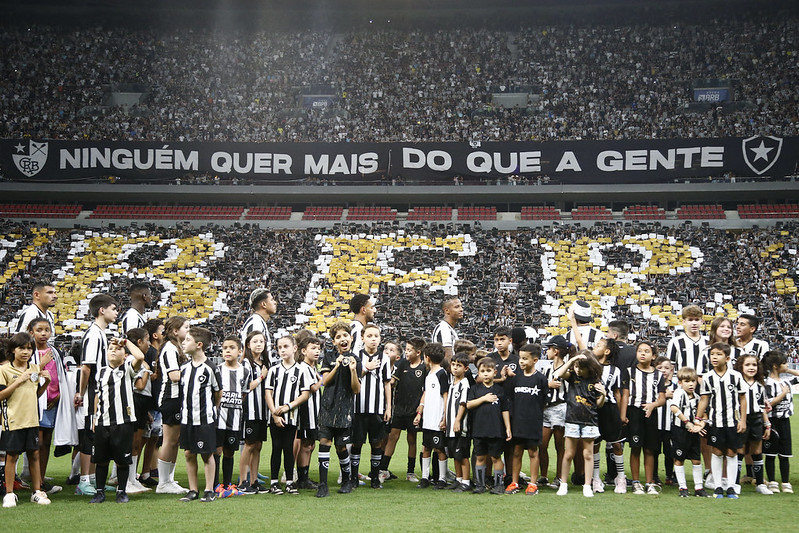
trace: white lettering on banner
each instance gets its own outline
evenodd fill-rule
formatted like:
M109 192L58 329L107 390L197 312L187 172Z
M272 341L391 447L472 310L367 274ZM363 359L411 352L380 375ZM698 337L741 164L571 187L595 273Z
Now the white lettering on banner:
M350 154L349 157L343 154L337 154L330 163L331 154L320 154L316 160L314 154L305 154L304 174L308 174L312 175L317 174L329 175L340 174L370 174L378 171L378 154L374 152L369 152L360 154Z
M440 150L433 150L427 154L423 151L415 148L403 147L403 168L412 169L421 169L426 166L432 170L441 171L446 171L452 168L452 156L447 152Z
M691 169L694 165L694 156L699 155L698 165L702 168L718 168L724 166L724 146L705 146L671 149L667 150L665 156L660 150L628 150L623 153L613 150L608 150L600 152L597 157L597 168L603 172L657 170L659 166L670 171L678 167L678 158L682 158L682 168ZM557 171L561 170L562 161L558 166Z
M288 154L256 153L251 152L247 153L235 152L231 153L221 152L214 152L211 157L211 167L214 172L227 173L234 171L237 173L274 174L284 173L285 174L291 174L292 157Z
M540 161L541 155L541 151L523 152L511 152L506 154L509 159L509 164L504 167L502 163L503 153L494 151L493 155L483 151L471 152L467 157L467 167L471 172L485 173L489 173L495 170L501 173L509 174L517 171L521 173L532 172L541 172L541 166Z
M191 151L187 153L182 150L175 150L166 145L159 149L124 149L99 148L59 149L59 169L77 169L100 168L111 170L129 170L133 169L146 170L153 168L160 170L178 170L195 171L199 169L199 151Z
M566 170L581 172L582 170L576 157L573 151L565 151L562 156L560 161L556 168L555 172L560 172Z

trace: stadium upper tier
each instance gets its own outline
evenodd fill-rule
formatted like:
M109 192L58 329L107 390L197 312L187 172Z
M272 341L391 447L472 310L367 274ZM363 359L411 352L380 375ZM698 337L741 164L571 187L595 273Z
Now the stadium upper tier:
M41 26L4 28L0 35L0 102L0 137L15 138L187 141L462 141L708 137L789 136L799 134L799 93L798 20L792 17L760 21L715 20L702 25L644 24L636 26L546 26L508 32L482 30L400 31L372 28L368 31L234 34L179 30L130 30L107 28L62 30ZM703 79L722 80L734 102L697 105L694 81ZM521 95L519 107L512 102Z

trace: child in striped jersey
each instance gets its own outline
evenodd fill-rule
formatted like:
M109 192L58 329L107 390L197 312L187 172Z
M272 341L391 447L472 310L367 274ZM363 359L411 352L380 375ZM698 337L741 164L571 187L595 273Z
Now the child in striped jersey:
M297 346L293 336L287 335L277 340L277 345L280 362L271 368L267 376L266 399L267 406L272 415L270 434L272 438L271 471L271 482L268 493L281 496L284 492L279 486L279 478L281 455L284 463L284 469L287 481L285 492L291 494L299 494L293 479L295 458L293 445L297 431L298 417L297 408L308 400L310 393L310 384L305 382L305 375L296 360Z
M318 420L321 395L322 378L317 367L322 345L321 340L312 335L303 337L298 343L298 347L301 358L299 365L304 375L305 382L309 385L309 394L308 401L299 406L298 436L300 443L300 449L297 455L298 489L317 489L318 485L310 480L309 476L310 460L318 435Z
M251 377L249 391L245 397L244 447L241 453L240 462L240 483L238 487L239 492L245 494L255 494L264 489L260 484L258 478L258 473L263 442L267 440L268 424L270 413L266 407L265 392L265 384L269 367L269 362L266 351L266 338L264 332L255 330L249 333L246 338L243 365L249 370Z
M716 498L725 498L725 493L722 483L725 455L726 457L726 479L729 484L726 491L726 497L733 499L738 498L733 486L738 470L737 450L741 447L743 434L746 430L746 389L742 376L729 366L730 346L724 343L716 343L710 346L709 355L712 369L702 377L700 401L697 416L704 428L707 419L712 424L708 431L708 441L711 447L711 472L714 482ZM703 418L709 407L709 419Z
M768 488L775 492L779 490L788 493L794 493L789 480L789 461L792 456L792 446L790 417L794 412L792 386L799 382L799 371L788 368L786 355L782 351L774 350L766 352L763 361L764 369L768 370L769 374L765 384L767 397L772 407L769 417L772 425L771 437L764 443L764 450L766 457L766 470L770 482ZM782 481L782 486L777 485L775 474L775 456L779 456L780 470ZM782 379L781 374L793 374L790 379Z
M696 410L698 405L699 397L696 393L697 379L697 372L692 367L683 367L677 373L679 387L675 392L669 406L670 414L673 418L671 437L674 454L674 468L679 490L679 497L689 497L684 465L686 461L691 461L694 486L694 495L698 497L708 497L704 489L701 462L701 455L700 434L704 433L696 419Z
M183 351L192 358L180 367L180 382L182 402L181 414L180 445L185 450L186 466L190 491L179 501L188 502L199 499L203 502L212 502L217 498L213 488L215 465L216 434L217 408L222 398L215 365L206 359L205 350L211 346L211 332L205 328L191 327L182 344ZM205 485L203 497L200 499L198 491L198 453L202 457L204 464Z
M217 369L217 379L220 385L221 397L216 433L216 439L217 447L215 457L215 491L220 498L238 495L239 491L232 481L234 454L239 447L243 431L243 404L250 387L252 379L249 369L240 364L242 346L240 338L236 335L228 335L222 342L222 357L225 363ZM223 483L219 483L220 455L222 465Z
M675 376L674 365L671 360L664 356L658 356L655 361L655 367L663 376L665 391L666 404L658 408L655 414L657 421L659 436L659 440L658 449L655 455L655 483L662 486L662 484L656 472L659 472L658 458L662 450L664 458L665 485L673 486L674 481L673 457L670 434L672 426L671 424L672 418L670 410L670 403L673 397L675 390L679 388L678 382Z
M116 497L117 503L125 503L129 501L126 491L131 461L132 447L136 418L133 394L133 383L144 360L144 354L134 343L127 339L114 339L109 343L107 357L108 366L100 369L97 374L95 401L95 439L91 461L96 465L97 491L89 503L101 503L105 501L105 488L108 475L109 463L113 459L117 466L118 487ZM126 361L125 347L130 351L133 359Z
M466 415L466 405L468 392L470 385L465 376L468 371L469 360L468 355L462 351L454 355L450 363L450 371L453 377L448 390L445 418L447 445L447 455L454 460L456 480L447 487L457 492L470 492L470 444L468 434L468 425Z
M756 483L756 491L761 494L768 495L774 494L764 482L764 476L763 469L764 465L762 452L764 439L768 441L771 433L771 423L767 415L766 408L767 395L764 383L764 373L757 354L751 353L739 357L734 368L742 374L745 383L747 387L747 430L744 439L745 449L739 450L738 477L736 484L739 492L740 486L741 465L744 459L744 451L752 457L752 470Z
M654 345L647 341L640 341L636 347L637 365L630 369L630 380L624 386L620 411L620 416L623 423L628 425L628 437L631 449L630 466L633 479L633 493L658 495L658 489L654 482L655 455L659 440L655 410L665 404L665 386L661 373L656 370L653 364L657 353ZM646 492L640 481L640 457L642 448L644 452L644 467L646 479Z

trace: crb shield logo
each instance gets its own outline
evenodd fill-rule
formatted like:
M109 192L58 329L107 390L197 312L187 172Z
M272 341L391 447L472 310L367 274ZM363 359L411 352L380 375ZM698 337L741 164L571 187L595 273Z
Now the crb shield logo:
M18 170L27 177L32 177L38 173L43 169L48 157L48 142L38 143L31 140L27 148L20 142L15 147L16 152L12 154L12 158Z
M423 373L424 372L420 369L417 369L415 372L416 379L417 378L421 378Z
M783 142L782 138L771 136L753 136L742 141L743 158L748 167L757 175L761 175L768 171L777 161L780 155Z

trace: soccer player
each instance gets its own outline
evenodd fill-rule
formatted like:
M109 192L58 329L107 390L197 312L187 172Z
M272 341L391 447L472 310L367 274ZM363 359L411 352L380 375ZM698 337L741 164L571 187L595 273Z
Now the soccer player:
M674 364L675 372L684 367L694 368L700 377L709 370L706 339L701 333L703 322L703 315L701 309L695 305L688 305L682 309L681 315L682 319L683 332L671 339L667 346L666 355Z
M350 458L346 447L351 441L351 431L354 395L360 392L361 363L358 357L350 352L351 336L349 323L337 320L328 330L334 345L335 350L326 354L320 369L324 386L319 413L319 450L318 454L320 478L316 497L327 497L329 493L327 481L331 446L335 444L340 466L342 471L342 483L338 493L351 493L353 488L350 476Z
M221 399L221 392L217 378L218 374L215 366L206 357L204 350L211 347L211 332L205 328L193 327L187 332L182 343L183 351L192 358L180 367L181 407L180 445L185 451L186 467L189 483L189 490L179 501L190 502L198 499L202 502L213 502L216 498L214 487L215 460L217 409ZM205 487L203 497L199 498L198 487L198 453L202 457L204 464Z
M57 292L54 283L48 280L41 279L34 281L32 288L31 297L32 303L19 312L19 316L12 330L14 333L27 332L29 324L34 318L45 318L50 324L52 333L54 336L56 331L55 327L54 316L50 310L57 302ZM34 364L39 364L35 360Z
M242 439L243 431L243 406L250 387L250 383L252 379L249 368L240 363L242 348L240 337L234 335L228 335L222 342L222 356L224 364L217 368L217 379L221 392L221 397L216 428L216 439L217 447L215 457L214 489L217 495L222 498L238 495L238 489L232 482L234 455ZM220 455L221 457L222 483L219 485Z
M79 385L73 401L76 408L85 407L85 411L80 411L81 415L85 416L82 430L80 420L78 422L80 438L81 466L81 477L75 494L96 495L96 489L91 482L94 471L90 464L94 439L92 419L94 412L96 388L96 378L98 371L108 365L107 358L108 345L106 335L106 328L118 318L117 302L110 296L106 294L98 294L89 301L89 312L94 320L83 336L82 343L81 371Z
M272 438L271 473L270 494L279 495L285 493L279 486L281 456L283 459L285 476L287 480L285 492L289 494L299 494L293 478L295 461L294 446L298 423L298 407L306 402L310 395L310 384L305 381L306 374L296 360L297 346L293 336L287 335L278 339L277 346L281 361L269 369L266 387L266 400L267 406L272 415L270 426L270 434Z
M506 378L505 387L510 399L510 414L514 453L511 482L505 490L506 495L518 493L522 456L526 449L530 463L530 480L525 491L529 496L539 493L536 481L539 470L538 450L542 439L543 427L543 413L547 402L548 390L548 379L535 368L541 353L541 346L537 344L524 344L519 349L519 372L515 373L509 366L502 368Z
M265 349L266 359L270 366L277 363L280 359L273 353L272 344L272 338L269 332L267 324L270 319L277 311L277 303L269 289L263 288L258 288L252 291L249 299L249 303L253 313L245 322L240 332L242 344L246 346L246 340L249 334L253 331L260 331L264 333L266 344Z
M738 499L733 486L738 473L738 462L737 451L743 444L743 435L746 430L746 417L739 414L747 412L746 385L741 375L729 366L730 346L725 343L715 343L709 347L709 356L712 369L703 376L701 387L701 398L696 412L703 428L708 424L708 441L712 450L711 469L715 487L714 497L725 498L725 491L722 485L724 459L726 455L726 479L729 485L726 490L726 498Z
M463 305L460 299L454 296L445 298L442 305L443 318L434 329L432 335L432 342L441 344L444 348L445 354L445 360L449 360L453 353L454 342L458 340L459 336L455 328L458 322L463 319L464 315Z
M471 488L470 467L470 450L469 431L466 405L470 381L465 377L468 372L469 360L467 353L459 352L454 355L450 363L450 369L452 377L447 396L446 419L447 455L454 460L456 479L447 488L459 492L469 492Z
M129 293L130 303L131 307L123 314L120 320L120 330L125 335L130 329L137 328L143 328L146 322L144 315L146 311L152 304L153 297L150 286L146 283L134 283L130 288Z
M494 484L491 494L503 494L505 490L504 481L504 467L501 457L506 443L512 439L509 411L509 402L502 387L494 383L494 377L496 373L496 365L492 358L484 357L477 363L480 382L469 389L466 406L470 413L471 433L473 439L474 453L477 457L474 493L484 493L486 489L486 472L488 455L492 459L494 478Z
M349 303L349 309L354 314L354 318L351 324L351 331L352 341L351 352L358 354L363 348L363 341L362 334L366 325L374 321L375 311L374 301L368 294L356 293L351 299Z
M406 480L416 483L420 482L415 473L418 426L414 425L414 418L423 393L427 370L421 356L426 342L421 338L415 337L407 341L405 347L405 358L398 361L392 376L393 403L391 427L384 453L381 469L388 470L391 458L402 431L406 431L408 454Z
M445 357L445 350L442 344L434 342L426 344L423 350L424 361L427 368L427 374L425 378L425 388L417 409L417 413L414 419L414 426L421 426L423 433L422 477L416 488L426 488L430 486L430 471L431 455L435 450L439 464L439 478L435 484L442 488L446 486L447 458L445 451L445 432L446 427L445 412L448 397L449 379L447 373L441 366Z
M136 416L133 393L133 383L144 360L144 354L130 339L118 338L109 343L107 355L107 365L98 370L96 380L94 429L95 435L93 451L91 460L96 466L97 491L89 503L97 504L105 501L105 489L109 468L109 462L113 459L117 467L118 488L116 494L116 503L127 503L129 499L126 491L130 472L132 445L135 428ZM126 361L126 347L132 357Z
M758 331L760 325L760 321L758 317L751 314L741 314L737 320L735 326L738 343L742 348L743 353L756 353L761 360L769 350L769 343L763 340L754 338L754 334Z

